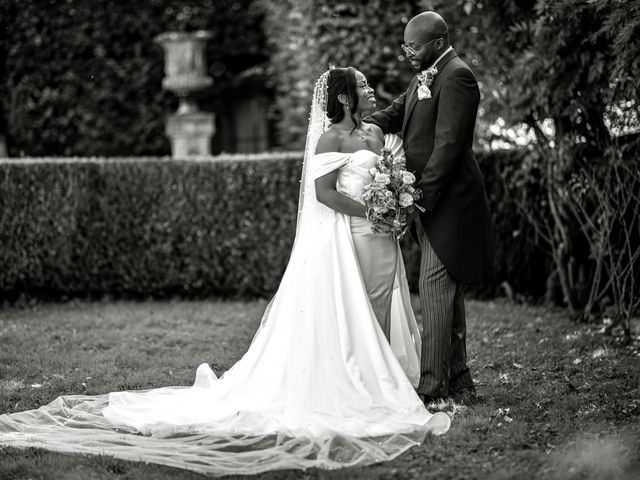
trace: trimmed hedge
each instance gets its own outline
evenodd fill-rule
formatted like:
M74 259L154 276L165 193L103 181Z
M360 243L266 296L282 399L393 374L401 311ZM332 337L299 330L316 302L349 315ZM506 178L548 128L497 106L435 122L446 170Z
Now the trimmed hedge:
M214 161L175 161L167 159L57 160L6 162L0 163L0 266L0 292L11 298L23 293L30 295L97 295L112 294L117 296L220 295L266 295L273 292L277 286L292 245L298 196L299 162L287 160Z
M80 296L152 297L187 296L270 296L275 292L289 257L295 230L300 170L300 153L282 153L248 156L235 155L197 160L173 160L165 158L107 159L49 159L0 161L0 294L11 301L22 295L41 297ZM530 241L533 237L500 179L522 160L520 155L510 152L481 156L480 160L490 195L496 228L499 281L473 292L483 295L496 295L501 281L508 281L515 291L536 296L543 294L546 277L546 256ZM416 285L419 265L417 248L408 235L403 244L410 283Z

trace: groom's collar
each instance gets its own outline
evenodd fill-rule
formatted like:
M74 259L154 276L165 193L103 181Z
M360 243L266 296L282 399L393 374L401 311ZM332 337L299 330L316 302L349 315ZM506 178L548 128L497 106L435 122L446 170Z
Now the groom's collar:
M442 70L446 63L457 55L452 46L449 46L432 64L429 68L437 67L438 72L442 71ZM425 72L429 69L426 69L421 72Z
M437 66L438 62L447 54L452 51L453 51L453 47L451 46L449 46L433 63L428 69L432 68L435 66Z

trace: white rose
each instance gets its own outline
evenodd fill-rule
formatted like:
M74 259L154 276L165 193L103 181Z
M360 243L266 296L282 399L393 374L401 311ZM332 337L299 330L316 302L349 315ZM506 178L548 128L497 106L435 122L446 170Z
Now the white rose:
M414 201L413 197L411 194L407 193L401 193L399 197L399 202L402 207L408 207L412 205Z
M377 173L374 178L375 182L385 185L389 184L391 179L389 175L381 173Z
M374 212L379 213L386 213L389 209L385 206L380 206L376 205L378 206L374 206Z
M409 185L414 183L415 181L415 177L412 173L408 172L404 172L406 173L403 173L403 183Z

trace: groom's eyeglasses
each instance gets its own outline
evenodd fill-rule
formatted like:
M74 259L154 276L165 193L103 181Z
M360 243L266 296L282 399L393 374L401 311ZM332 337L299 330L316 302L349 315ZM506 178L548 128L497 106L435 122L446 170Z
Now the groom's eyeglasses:
M409 56L413 56L417 55L417 52L426 46L440 39L441 38L437 38L435 39L434 39L429 42L419 46L410 46L403 43L401 46L402 50Z

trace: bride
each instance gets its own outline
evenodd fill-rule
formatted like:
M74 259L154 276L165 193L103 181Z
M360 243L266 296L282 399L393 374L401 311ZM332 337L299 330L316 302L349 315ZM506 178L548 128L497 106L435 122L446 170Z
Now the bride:
M326 71L317 82L314 93L303 166L296 236L291 256L277 292L267 307L260 326L245 356L218 378L206 363L198 366L193 387L172 386L144 391L126 391L94 396L66 395L39 409L0 416L0 446L43 448L60 452L107 455L123 459L152 462L214 475L259 473L268 470L313 467L331 469L389 460L421 442L427 433L444 434L451 423L447 413L429 414L414 389L419 379L420 338L409 301L409 294L399 245L391 237L373 235L361 199L362 186L371 180L367 170L374 165L383 144L399 159L403 156L401 141L395 136L384 137L378 127L361 123L361 113L374 107L373 94L363 74L351 68Z

